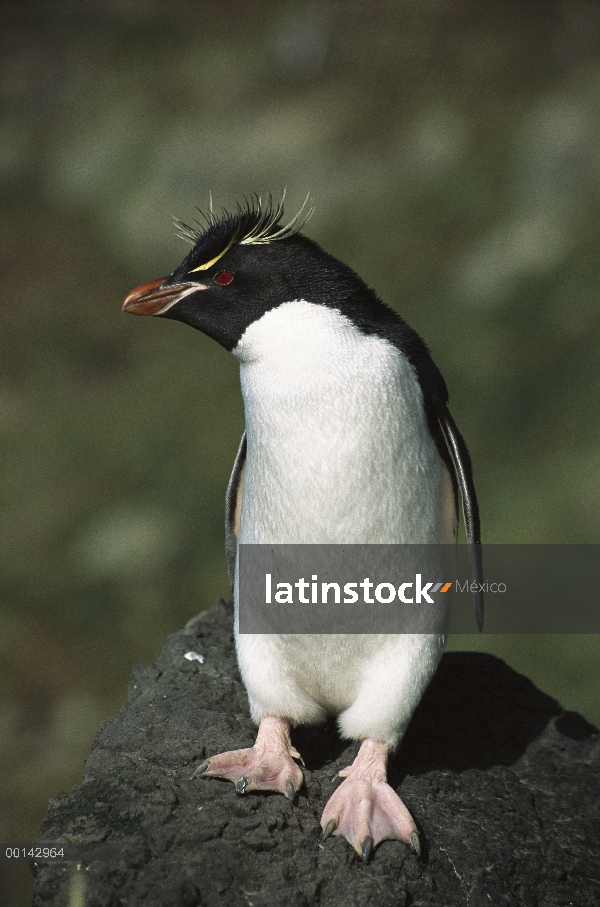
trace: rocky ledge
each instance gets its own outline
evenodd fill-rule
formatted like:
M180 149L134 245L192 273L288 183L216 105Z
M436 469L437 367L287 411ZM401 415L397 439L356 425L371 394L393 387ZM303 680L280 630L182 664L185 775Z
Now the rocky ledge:
M322 841L319 820L324 805L337 783L337 772L352 761L358 746L340 741L333 724L294 731L293 740L306 761L305 785L293 804L278 794L236 795L232 784L214 779L190 778L199 761L219 751L252 745L255 735L232 647L232 605L221 602L169 638L156 664L136 666L125 706L100 726L80 787L51 799L39 840L90 844L118 843L113 859L31 865L35 880L33 907L143 905L147 907L267 907L374 905L378 907L555 907L572 904L581 907L600 904L600 734L581 717L567 711L496 657L472 653L447 653L415 716L399 753L391 762L390 779L419 824L423 851L419 859L399 842L383 842L365 866L342 838Z

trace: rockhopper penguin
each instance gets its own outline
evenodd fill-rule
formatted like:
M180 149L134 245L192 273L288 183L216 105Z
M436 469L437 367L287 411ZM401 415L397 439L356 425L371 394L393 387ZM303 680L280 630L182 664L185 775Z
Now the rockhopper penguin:
M238 633L239 597L235 571L237 544L443 544L456 542L458 487L460 491L473 579L481 579L479 520L468 450L448 410L446 385L421 338L350 269L300 232L306 219L301 212L286 225L282 205L252 197L231 213L209 211L199 229L179 225L194 247L171 275L140 286L127 296L123 310L138 315L156 315L185 322L215 339L238 359L246 425L226 497L227 558L234 589L237 657L258 732L254 747L211 756L195 773L232 780L238 793L260 790L279 791L292 799L304 780L290 736L290 725L319 722L328 714L337 715L341 736L362 741L355 761L339 774L345 779L326 804L321 821L325 836L343 834L365 861L379 841L399 838L419 853L419 838L413 817L386 780L387 758L400 740L438 664L446 640L442 634L297 636L243 635ZM476 596L476 613L481 628L484 602Z

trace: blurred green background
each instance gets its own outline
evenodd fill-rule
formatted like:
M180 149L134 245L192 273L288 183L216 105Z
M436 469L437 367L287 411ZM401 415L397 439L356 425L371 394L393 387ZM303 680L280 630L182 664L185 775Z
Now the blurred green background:
M464 0L373 0L369 2L201 2L194 0L21 0L0 4L0 173L1 177L0 492L0 841L24 842L36 836L49 797L78 783L98 723L123 702L132 663L155 658L167 634L229 591L223 549L223 495L243 424L235 360L212 341L177 323L122 316L119 305L131 287L172 271L188 248L174 236L171 214L189 222L197 205L232 204L242 193L287 190L292 214L309 190L317 208L306 232L358 272L423 335L448 382L453 413L472 450L486 542L600 542L599 388L600 180L600 6L595 2L468 2ZM597 723L600 719L596 674L600 645L596 637L484 637L455 637L450 645L496 652L562 702ZM30 875L25 864L5 868L1 904L27 904Z

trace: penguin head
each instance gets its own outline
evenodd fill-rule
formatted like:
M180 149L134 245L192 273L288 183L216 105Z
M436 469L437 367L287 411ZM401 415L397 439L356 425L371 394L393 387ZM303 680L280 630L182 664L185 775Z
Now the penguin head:
M270 195L264 205L256 194L238 205L234 212L201 213L204 223L197 229L179 223L180 234L194 245L178 267L169 275L139 286L126 297L122 310L136 315L154 315L184 322L214 339L236 356L245 355L241 341L248 329L267 315L276 323L275 345L270 332L269 356L277 347L283 355L285 343L300 327L304 335L304 349L318 338L323 326L334 320L338 327L376 336L393 344L405 354L415 369L427 396L443 402L448 399L445 384L422 339L400 316L380 300L356 272L300 232L312 212L304 207L288 223L284 221L283 200L275 205ZM292 309L297 311L300 300L306 316L301 326L292 318ZM325 307L334 318L317 317L318 307ZM276 311L281 309L282 318L272 318Z
M141 285L128 295L123 305L124 311L139 315L155 315L184 322L216 340L229 351L233 351L248 327L271 310L298 299L335 308L355 321L376 312L379 320L387 309L367 287L357 274L300 232L312 212L302 209L287 225L283 221L283 204L274 205L270 196L265 205L255 195L237 207L235 213L203 214L205 225L199 230L180 223L180 234L195 244L182 262L169 276Z

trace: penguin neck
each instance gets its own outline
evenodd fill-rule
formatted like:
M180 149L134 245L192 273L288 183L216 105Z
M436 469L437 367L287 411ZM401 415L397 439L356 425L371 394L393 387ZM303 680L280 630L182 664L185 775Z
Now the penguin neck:
M233 352L240 363L240 378L246 409L265 403L284 405L286 400L302 411L307 406L313 413L318 412L318 404L347 393L349 381L366 387L384 377L385 366L381 362L381 345L393 352L393 347L386 341L364 334L336 308L295 299L267 312L247 328ZM338 411L341 403L344 410L343 399L337 401Z

